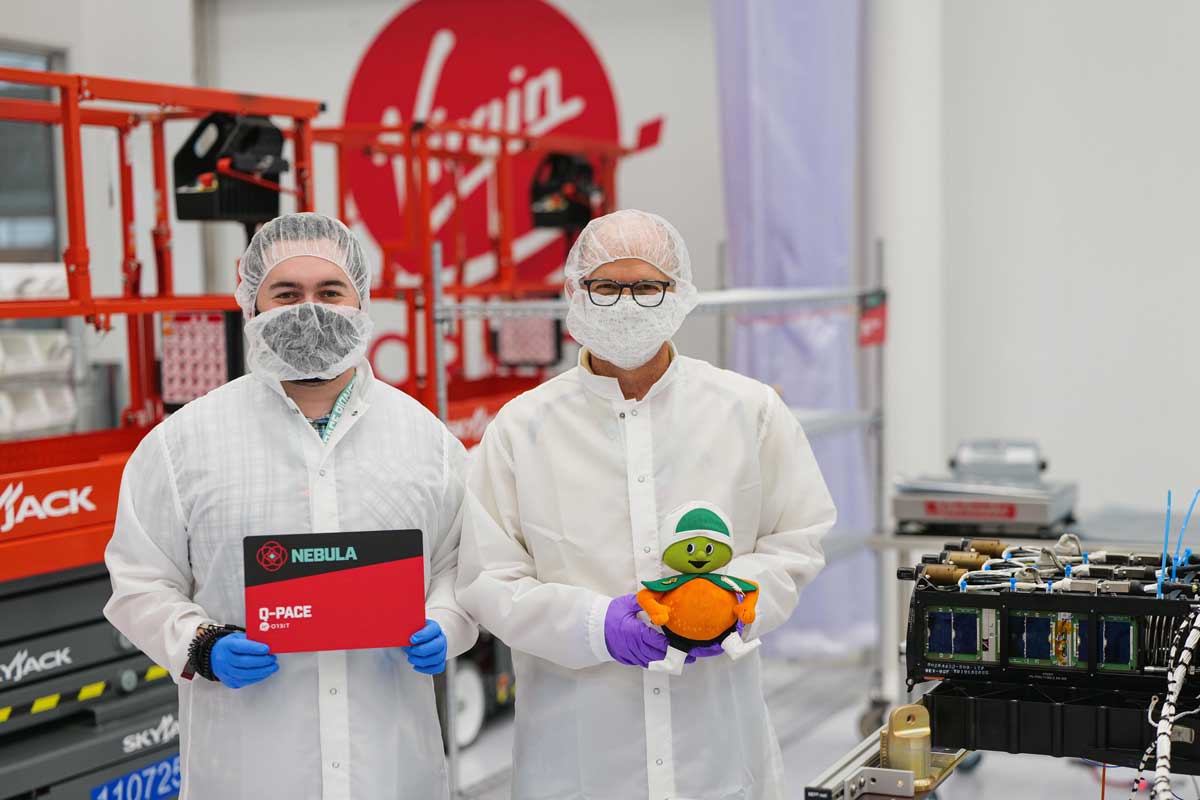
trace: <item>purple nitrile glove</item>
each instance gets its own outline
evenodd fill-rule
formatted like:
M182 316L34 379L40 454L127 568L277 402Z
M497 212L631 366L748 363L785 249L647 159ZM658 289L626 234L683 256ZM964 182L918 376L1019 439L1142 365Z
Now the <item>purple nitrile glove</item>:
M609 652L615 660L623 664L645 668L650 662L661 660L665 657L668 645L666 637L662 632L651 627L638 617L641 608L633 593L613 599L607 610L604 625L605 642Z
M696 659L723 655L724 651L720 642L711 645L694 648L690 651L685 663L693 663ZM744 624L739 620L736 625L739 636L744 631Z

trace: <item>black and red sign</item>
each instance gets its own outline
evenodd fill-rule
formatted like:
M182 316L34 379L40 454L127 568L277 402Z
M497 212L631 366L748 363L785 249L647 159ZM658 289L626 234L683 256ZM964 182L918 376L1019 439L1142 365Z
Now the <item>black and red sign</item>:
M876 290L860 297L859 307L859 347L881 346L886 341L887 315L887 296L883 290Z
M267 644L276 653L408 646L410 637L425 624L422 536L420 530L404 530L245 537L244 542L246 626L248 638Z

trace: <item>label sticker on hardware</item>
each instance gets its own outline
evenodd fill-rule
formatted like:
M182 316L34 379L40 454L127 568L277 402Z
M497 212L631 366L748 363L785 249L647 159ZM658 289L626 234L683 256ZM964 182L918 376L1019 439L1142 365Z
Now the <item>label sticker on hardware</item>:
M930 516L952 519L1015 519L1017 512L1016 504L991 502L949 501L925 501L925 513Z
M168 758L152 763L93 788L90 793L90 800L163 800L177 796L181 786L180 757L176 754Z

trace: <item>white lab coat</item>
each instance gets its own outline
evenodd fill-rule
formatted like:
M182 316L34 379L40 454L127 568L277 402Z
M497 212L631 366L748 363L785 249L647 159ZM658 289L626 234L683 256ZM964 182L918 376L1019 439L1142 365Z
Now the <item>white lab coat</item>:
M447 797L446 770L431 677L415 673L398 648L278 655L279 671L261 683L235 690L202 678L181 680L194 630L203 622L244 624L242 538L247 535L419 528L423 531L427 612L445 631L451 657L468 649L477 637L475 626L453 597L461 520L464 449L435 417L406 394L376 380L363 362L339 425L325 444L277 383L248 374L194 401L151 431L130 458L123 475L114 534L105 554L114 592L105 609L107 619L179 682L183 800L363 800Z
M590 800L771 799L783 797L781 756L767 713L757 652L735 663L724 655L697 661L678 678L618 664L608 654L602 625L610 598L638 591L641 582L672 574L660 561L659 522L683 502L707 500L731 517L735 556L724 572L760 584L757 619L745 638L758 636L784 623L796 607L799 591L825 564L819 540L834 524L836 511L803 431L775 391L766 385L697 360L678 356L642 401L624 400L616 381L576 367L508 403L488 429L470 473L459 568L458 599L481 624L513 648L518 696L512 797L524 800L583 798Z

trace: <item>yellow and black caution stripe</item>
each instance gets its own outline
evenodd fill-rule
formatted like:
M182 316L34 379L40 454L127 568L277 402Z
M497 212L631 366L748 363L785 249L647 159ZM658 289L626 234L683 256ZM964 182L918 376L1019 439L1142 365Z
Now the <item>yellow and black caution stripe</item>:
M28 715L36 715L60 709L67 706L94 700L103 696L110 688L109 681L99 681L84 685L77 690L69 692L52 693L37 697L31 701L16 705L0 706L0 731L5 722Z
M0 704L0 732L4 731L5 723L28 716L44 714L98 699L112 694L119 680L94 680L80 686L62 689L58 692L49 692L18 703ZM141 686L159 682L169 677L169 671L161 666L152 664L142 669L139 665L138 670ZM99 677L94 671L90 677ZM62 687L62 683L57 683L55 688Z

